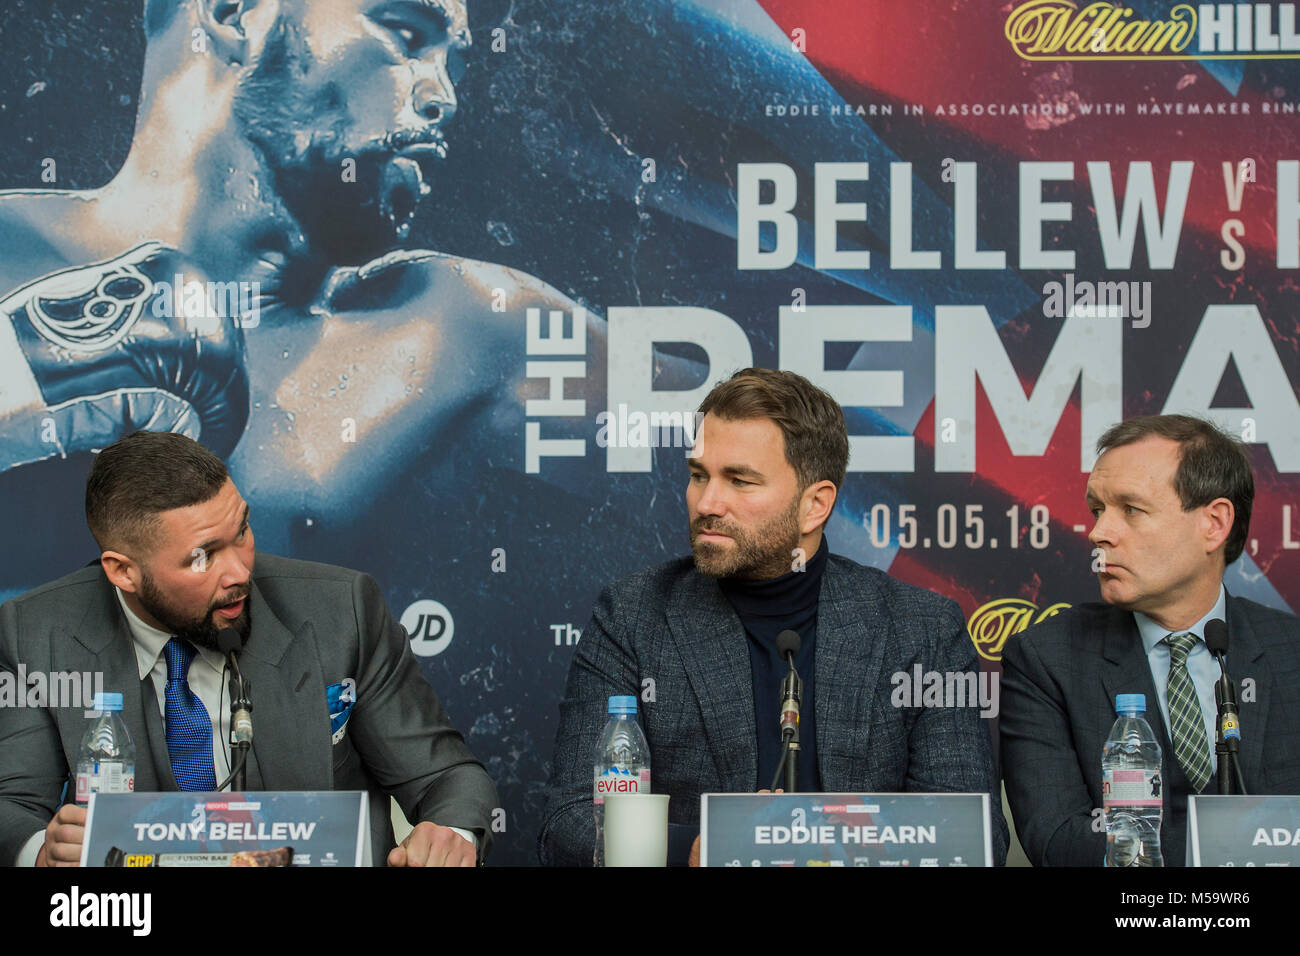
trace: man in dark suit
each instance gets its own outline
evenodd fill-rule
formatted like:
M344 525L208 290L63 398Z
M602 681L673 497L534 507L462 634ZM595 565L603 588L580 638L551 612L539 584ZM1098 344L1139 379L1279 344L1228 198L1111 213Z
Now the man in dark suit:
M669 863L697 862L700 796L704 792L752 792L768 787L780 765L779 690L787 666L776 650L777 635L790 628L802 637L795 665L804 682L797 787L808 792L997 792L989 734L974 700L955 706L918 706L899 697L897 675L921 670L978 674L975 652L956 603L829 552L822 534L847 468L848 442L843 412L831 397L794 373L748 368L715 387L702 405L687 494L693 557L672 561L619 582L603 591L573 656L560 721L538 853L545 864L591 865L595 846L593 767L610 695L634 695L640 700L651 759L653 792L670 794ZM1005 860L1007 829L995 796L992 825L995 860Z
M1101 762L1104 743L1116 718L1115 699L1118 694L1144 693L1147 719L1162 744L1163 815L1160 838L1165 865L1184 865L1188 794L1218 792L1214 747L1216 663L1203 642L1206 622L1225 619L1230 637L1229 674L1251 693L1241 693L1241 766L1249 793L1300 793L1300 624L1295 617L1225 593L1223 569L1238 558L1247 539L1254 492L1252 470L1241 446L1209 423L1187 416L1167 415L1133 419L1110 428L1098 442L1099 457L1087 483L1087 501L1096 523L1090 535L1103 602L1080 605L1048 619L1008 642L1004 650L1000 728L1003 773L1017 832L1030 860L1037 865L1101 866L1106 855Z
M87 521L102 550L99 562L0 606L0 673L99 672L107 689L123 693L122 717L137 748L135 791L214 790L230 769L220 632L231 627L241 638L240 668L249 685L257 731L246 766L248 790L364 790L370 792L372 853L392 865L474 865L486 850L497 791L481 764L472 756L418 669L405 633L391 616L375 580L354 571L255 553L248 508L218 458L187 437L139 431L99 454L87 484ZM79 744L87 726L80 701L57 707L0 709L0 863L75 866L83 843L85 809L59 802L66 782L72 797ZM400 847L394 847L388 796L393 796L416 827Z

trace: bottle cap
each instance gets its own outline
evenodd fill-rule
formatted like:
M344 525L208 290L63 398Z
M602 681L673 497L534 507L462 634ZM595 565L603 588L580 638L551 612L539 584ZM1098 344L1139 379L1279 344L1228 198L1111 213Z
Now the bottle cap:
M119 692L99 692L94 695L94 703L93 710L104 712L119 712L123 710L123 694Z
M608 713L616 715L635 715L637 712L637 697L629 695L617 695L609 697L608 706Z
M1141 714L1146 712L1145 694L1121 694L1116 696L1115 706L1117 714Z

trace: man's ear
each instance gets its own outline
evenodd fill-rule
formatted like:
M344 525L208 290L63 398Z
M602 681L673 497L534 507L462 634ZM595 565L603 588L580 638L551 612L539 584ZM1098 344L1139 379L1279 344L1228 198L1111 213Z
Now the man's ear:
M260 38L250 38L249 31L254 29L250 21L256 19L248 15L256 8L265 5L256 0L195 0L196 12L199 25L206 35L210 49L228 63L244 65L250 61L250 51L260 47Z
M101 553L100 563L109 581L125 593L134 593L138 590L140 578L139 566L130 558L123 554L115 551L105 551Z
M830 480L823 480L812 485L805 489L802 496L804 506L800 520L800 534L809 534L826 523L837 497L837 488Z
M1228 498L1218 498L1203 507L1201 511L1202 519L1202 532L1205 538L1205 543L1207 554L1221 547L1230 535L1235 521L1235 507Z

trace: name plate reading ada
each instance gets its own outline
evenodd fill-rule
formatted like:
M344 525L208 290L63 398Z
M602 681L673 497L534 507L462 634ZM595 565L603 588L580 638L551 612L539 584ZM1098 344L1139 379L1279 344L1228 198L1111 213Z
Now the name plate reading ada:
M899 867L982 866L993 865L988 794L706 794L701 797L701 866L866 866Z
M1300 866L1300 796L1200 795L1189 797L1188 814L1187 862L1188 866Z
M164 866L370 866L371 858L368 794L362 791L299 791L287 792L207 793L194 792L91 794L80 865L139 867Z

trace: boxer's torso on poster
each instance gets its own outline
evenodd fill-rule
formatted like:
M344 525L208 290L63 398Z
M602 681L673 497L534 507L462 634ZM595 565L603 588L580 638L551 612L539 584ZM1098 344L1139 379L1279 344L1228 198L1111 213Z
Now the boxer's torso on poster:
M560 310L571 316L576 306L542 281L511 269L429 252L398 252L358 268L333 268L322 282L315 301L300 307L270 297L260 305L257 324L243 330L243 366L248 378L248 424L229 460L232 476L256 503L259 535L268 547L284 549L304 523L353 522L404 472L401 464L375 469L376 456L395 463L421 458L423 468L456 452L458 437L472 436L476 457L522 472L524 402L547 395L545 381L525 382L525 310ZM0 198L0 220L14 225L4 244L16 252L0 263L0 300L18 304L16 293L50 276L69 275L90 288L129 258L157 260L152 279L210 281L210 273L181 253L164 247L153 253L112 237L92 245L69 236L62 220L86 199L51 193ZM566 380L565 398L586 398L589 415L594 415L604 380L604 320L588 315L586 377ZM141 312L150 309L154 290L147 290ZM184 336L183 317L169 333ZM86 388L102 388L111 371ZM363 441L366 454L350 454Z

